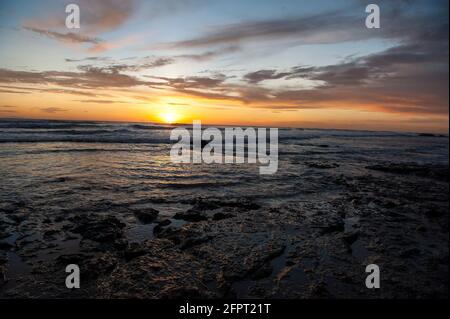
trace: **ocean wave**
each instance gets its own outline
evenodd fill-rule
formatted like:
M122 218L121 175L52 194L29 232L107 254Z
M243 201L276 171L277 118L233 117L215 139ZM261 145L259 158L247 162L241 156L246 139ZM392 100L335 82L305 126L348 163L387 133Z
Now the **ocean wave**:
M136 124L131 124L128 126L134 128L132 129L145 130L170 130L176 128L173 126L160 126L154 125Z
M59 129L82 128L91 128L100 125L100 123L94 122L77 122L55 121L35 121L13 120L2 120L0 123L0 128L9 129Z
M98 136L68 137L70 136L64 137L63 136L59 137L52 136L46 137L31 137L33 136L21 137L17 136L9 138L0 137L0 143L55 143L59 142L78 143L106 143L129 144L168 144L170 140L166 139L143 138L121 137L104 137Z

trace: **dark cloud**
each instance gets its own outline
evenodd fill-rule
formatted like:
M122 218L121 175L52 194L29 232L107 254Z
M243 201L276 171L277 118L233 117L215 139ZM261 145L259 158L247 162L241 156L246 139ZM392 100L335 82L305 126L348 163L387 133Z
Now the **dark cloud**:
M175 56L178 58L193 60L198 62L202 62L214 59L221 56L239 51L241 49L239 46L233 45L231 46L227 46L217 50L212 50L200 53L186 54Z
M280 79L290 75L292 73L288 72L283 72L279 73L275 70L258 70L260 71L251 72L244 75L244 79L249 83L251 83L255 84L265 80Z
M176 78L160 77L151 77L155 79L162 80L160 83L175 89L181 90L190 89L204 89L215 88L222 84L227 78L223 75L218 75L215 77L208 77L192 76Z
M105 100L97 99L99 100L94 99L90 99L88 100L74 100L76 101L84 103L97 103L104 104L121 103L126 103L122 101L110 100Z
M52 113L63 112L67 111L66 109L62 109L57 107L49 107L45 108L41 108L40 110L46 113Z
M128 64L122 63L121 64L115 63L103 66L83 65L79 65L78 68L79 70L88 72L95 71L105 73L112 73L117 74L120 72L136 72L165 66L173 63L175 61L171 58L154 58L147 57L139 59L132 64Z
M80 59L74 59L66 58L65 61L68 62L79 62L94 61L98 62L99 61L107 61L111 59L110 57L100 57L94 56L92 57L88 57Z
M347 40L354 36L354 27L350 26L358 21L355 17L344 16L336 13L327 13L308 17L250 22L239 23L217 27L213 29L219 30L196 38L188 40L171 43L162 44L163 47L172 48L191 48L218 45L243 43L254 40L270 40L291 37L301 38L304 43L311 43L319 41L325 43L333 43ZM340 37L330 37L330 33L334 34L337 27L345 30ZM316 36L320 34L324 36L322 39Z
M100 68L90 67L92 68L87 68L82 72L56 71L37 72L25 71L18 71L6 69L0 69L0 83L11 83L34 84L51 84L74 89L88 89L111 88L118 88L131 87L141 85L147 85L150 83L139 80L134 77L116 72L107 72Z
M67 43L85 43L98 44L103 41L100 39L91 37L84 35L71 32L63 33L47 30L37 28L27 27L23 28L27 30L47 37L55 40Z
M419 6L415 7L415 1L406 4L400 1L382 1L382 28L374 30L365 28L365 5L361 4L359 12L355 7L346 7L340 10L313 15L237 23L211 27L213 31L188 40L160 44L156 47L173 49L182 48L192 48L231 45L244 45L250 42L259 41L274 43L277 41L288 40L295 45L318 44L328 44L371 39L403 39L409 37L413 37L428 27L448 20L448 1L432 0L425 2L434 8L434 12L420 12L424 9Z

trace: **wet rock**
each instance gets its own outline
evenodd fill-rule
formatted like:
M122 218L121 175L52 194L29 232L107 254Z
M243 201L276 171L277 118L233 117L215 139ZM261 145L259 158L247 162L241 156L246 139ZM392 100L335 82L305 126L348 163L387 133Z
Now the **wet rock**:
M158 224L154 227L153 232L155 234L159 234L163 229L165 227L171 224L171 221L169 219L165 219L163 220L158 222Z
M12 249L13 247L14 246L9 243L4 241L0 241L0 250L3 250L8 251Z
M180 244L180 248L182 249L186 249L191 247L205 243L209 241L214 237L209 235L203 235L205 236L196 237L192 237L184 239Z
M209 200L205 200L201 198L196 200L195 201L193 206L190 210L199 211L214 210L220 208L221 206L219 201Z
M0 252L0 265L6 264L8 260L7 256L7 252L2 250Z
M162 220L158 222L158 226L163 226L161 227L166 226L167 226L171 224L171 220L169 219L165 219L163 220Z
M231 213L222 212L218 212L213 215L213 220L217 221L220 220L226 219L234 217L236 217L237 216Z
M70 230L74 233L80 234L84 239L87 239L102 243L105 242L111 242L122 237L125 224L121 222L116 218L111 216L99 216L91 214L92 215L86 215L76 216L70 219L76 225Z
M213 210L221 208L235 208L241 210L253 210L260 209L261 206L253 202L246 199L225 201L219 200L210 199L212 200L206 200L201 198L194 201L191 210L196 211L201 211L201 212Z
M343 239L348 245L352 245L358 238L359 236L358 232L349 232L344 234Z
M7 238L11 236L11 234L3 230L4 231L0 231L0 239L2 239Z
M182 300L191 299L201 299L205 297L205 293L197 287L169 287L161 292L160 294L160 298L163 299L184 299Z
M432 206L425 208L425 216L432 219L435 218L439 218L445 215L446 213L445 208L443 209L438 207L434 205L430 205Z
M344 231L345 227L345 225L343 221L334 223L321 227L321 235Z
M20 224L26 220L27 220L28 216L28 214L24 213L15 213L17 214L12 214L8 215L9 219L10 219L15 222L16 225Z
M135 258L146 254L147 253L148 253L142 245L136 243L132 243L125 249L124 253L124 257L126 261L129 261Z
M61 265L75 264L79 264L88 259L92 257L91 255L87 254L77 253L79 254L70 254L62 255L57 257L56 262Z
M420 225L416 227L416 231L421 232L426 232L427 230L427 229L424 225Z
M134 214L139 221L144 224L149 224L153 222L157 217L159 213L157 210L150 208L144 211L140 211L134 212Z
M179 298L184 293L191 296L206 298L212 296L204 289L205 285L202 279L201 265L193 258L177 249L170 241L162 239L157 239L144 243L144 248L148 253L144 255L137 257L126 263L118 265L110 274L99 279L97 285L99 293L99 297L106 298L137 298L141 299L168 298Z
M93 257L84 262L81 266L83 271L84 277L90 279L95 279L101 276L103 276L109 273L117 266L118 260L113 254L109 253L100 253L102 254L97 254Z
M409 258L414 257L420 255L421 251L417 248L412 248L404 250L400 253L400 257L403 258Z
M312 168L323 169L327 169L336 168L340 166L336 163L320 162L308 162L304 163L309 167Z
M162 238L168 239L178 246L182 250L183 250L199 245L209 242L214 236L210 234L206 234L200 230L194 229L196 228L185 227L178 229L172 227L168 227L159 233L159 237Z
M211 213L209 212L215 210L224 208L229 209L240 211L247 211L261 209L260 205L244 199L242 200L225 201L217 200L210 200L198 199L193 202L193 206L185 212L175 214L174 219L181 219L186 221L195 222L203 221L208 220ZM222 218L228 218L232 216L227 214L229 213L218 212L216 221Z
M49 240L53 240L55 239L55 235L59 233L59 231L54 229L50 229L50 230L45 231L43 235L44 239Z
M179 219L191 222L195 222L204 221L208 219L208 217L200 211L195 211L197 210L190 209L189 211L176 213L173 217L175 219Z
M250 274L250 278L253 280L259 280L267 277L271 275L273 271L273 267L269 264L268 263L259 268L257 270Z
M180 230L176 228L171 226L167 226L169 227L162 227L158 228L156 227L154 228L154 233L157 237L162 238L167 238L169 239L176 236L179 231ZM156 228L156 232L155 229Z
M7 269L5 265L0 265L0 287L7 283L7 278L6 273L7 275Z
M327 286L325 283L321 282L313 284L310 285L308 291L309 289L310 297L313 298L328 298L330 297L330 293L327 288Z

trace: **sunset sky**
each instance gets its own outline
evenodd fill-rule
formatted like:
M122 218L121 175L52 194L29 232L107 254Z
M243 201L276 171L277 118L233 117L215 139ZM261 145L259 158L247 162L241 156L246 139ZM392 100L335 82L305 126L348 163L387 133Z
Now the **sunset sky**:
M448 1L365 1L233 0L155 0L149 1L93 0L54 1L0 0L0 117L93 120L170 122L188 123L197 118L207 124L251 125L407 131L448 132L449 93L448 34ZM365 28L365 6L376 2L381 8L381 29ZM81 29L66 29L65 6L70 3L79 4L81 12Z

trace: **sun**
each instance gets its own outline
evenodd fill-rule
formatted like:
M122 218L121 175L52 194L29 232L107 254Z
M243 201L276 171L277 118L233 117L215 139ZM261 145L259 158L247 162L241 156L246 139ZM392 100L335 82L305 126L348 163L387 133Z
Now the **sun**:
M160 117L161 121L168 124L172 124L176 122L179 118L179 116L176 112L172 111L168 111L161 113L159 117Z

